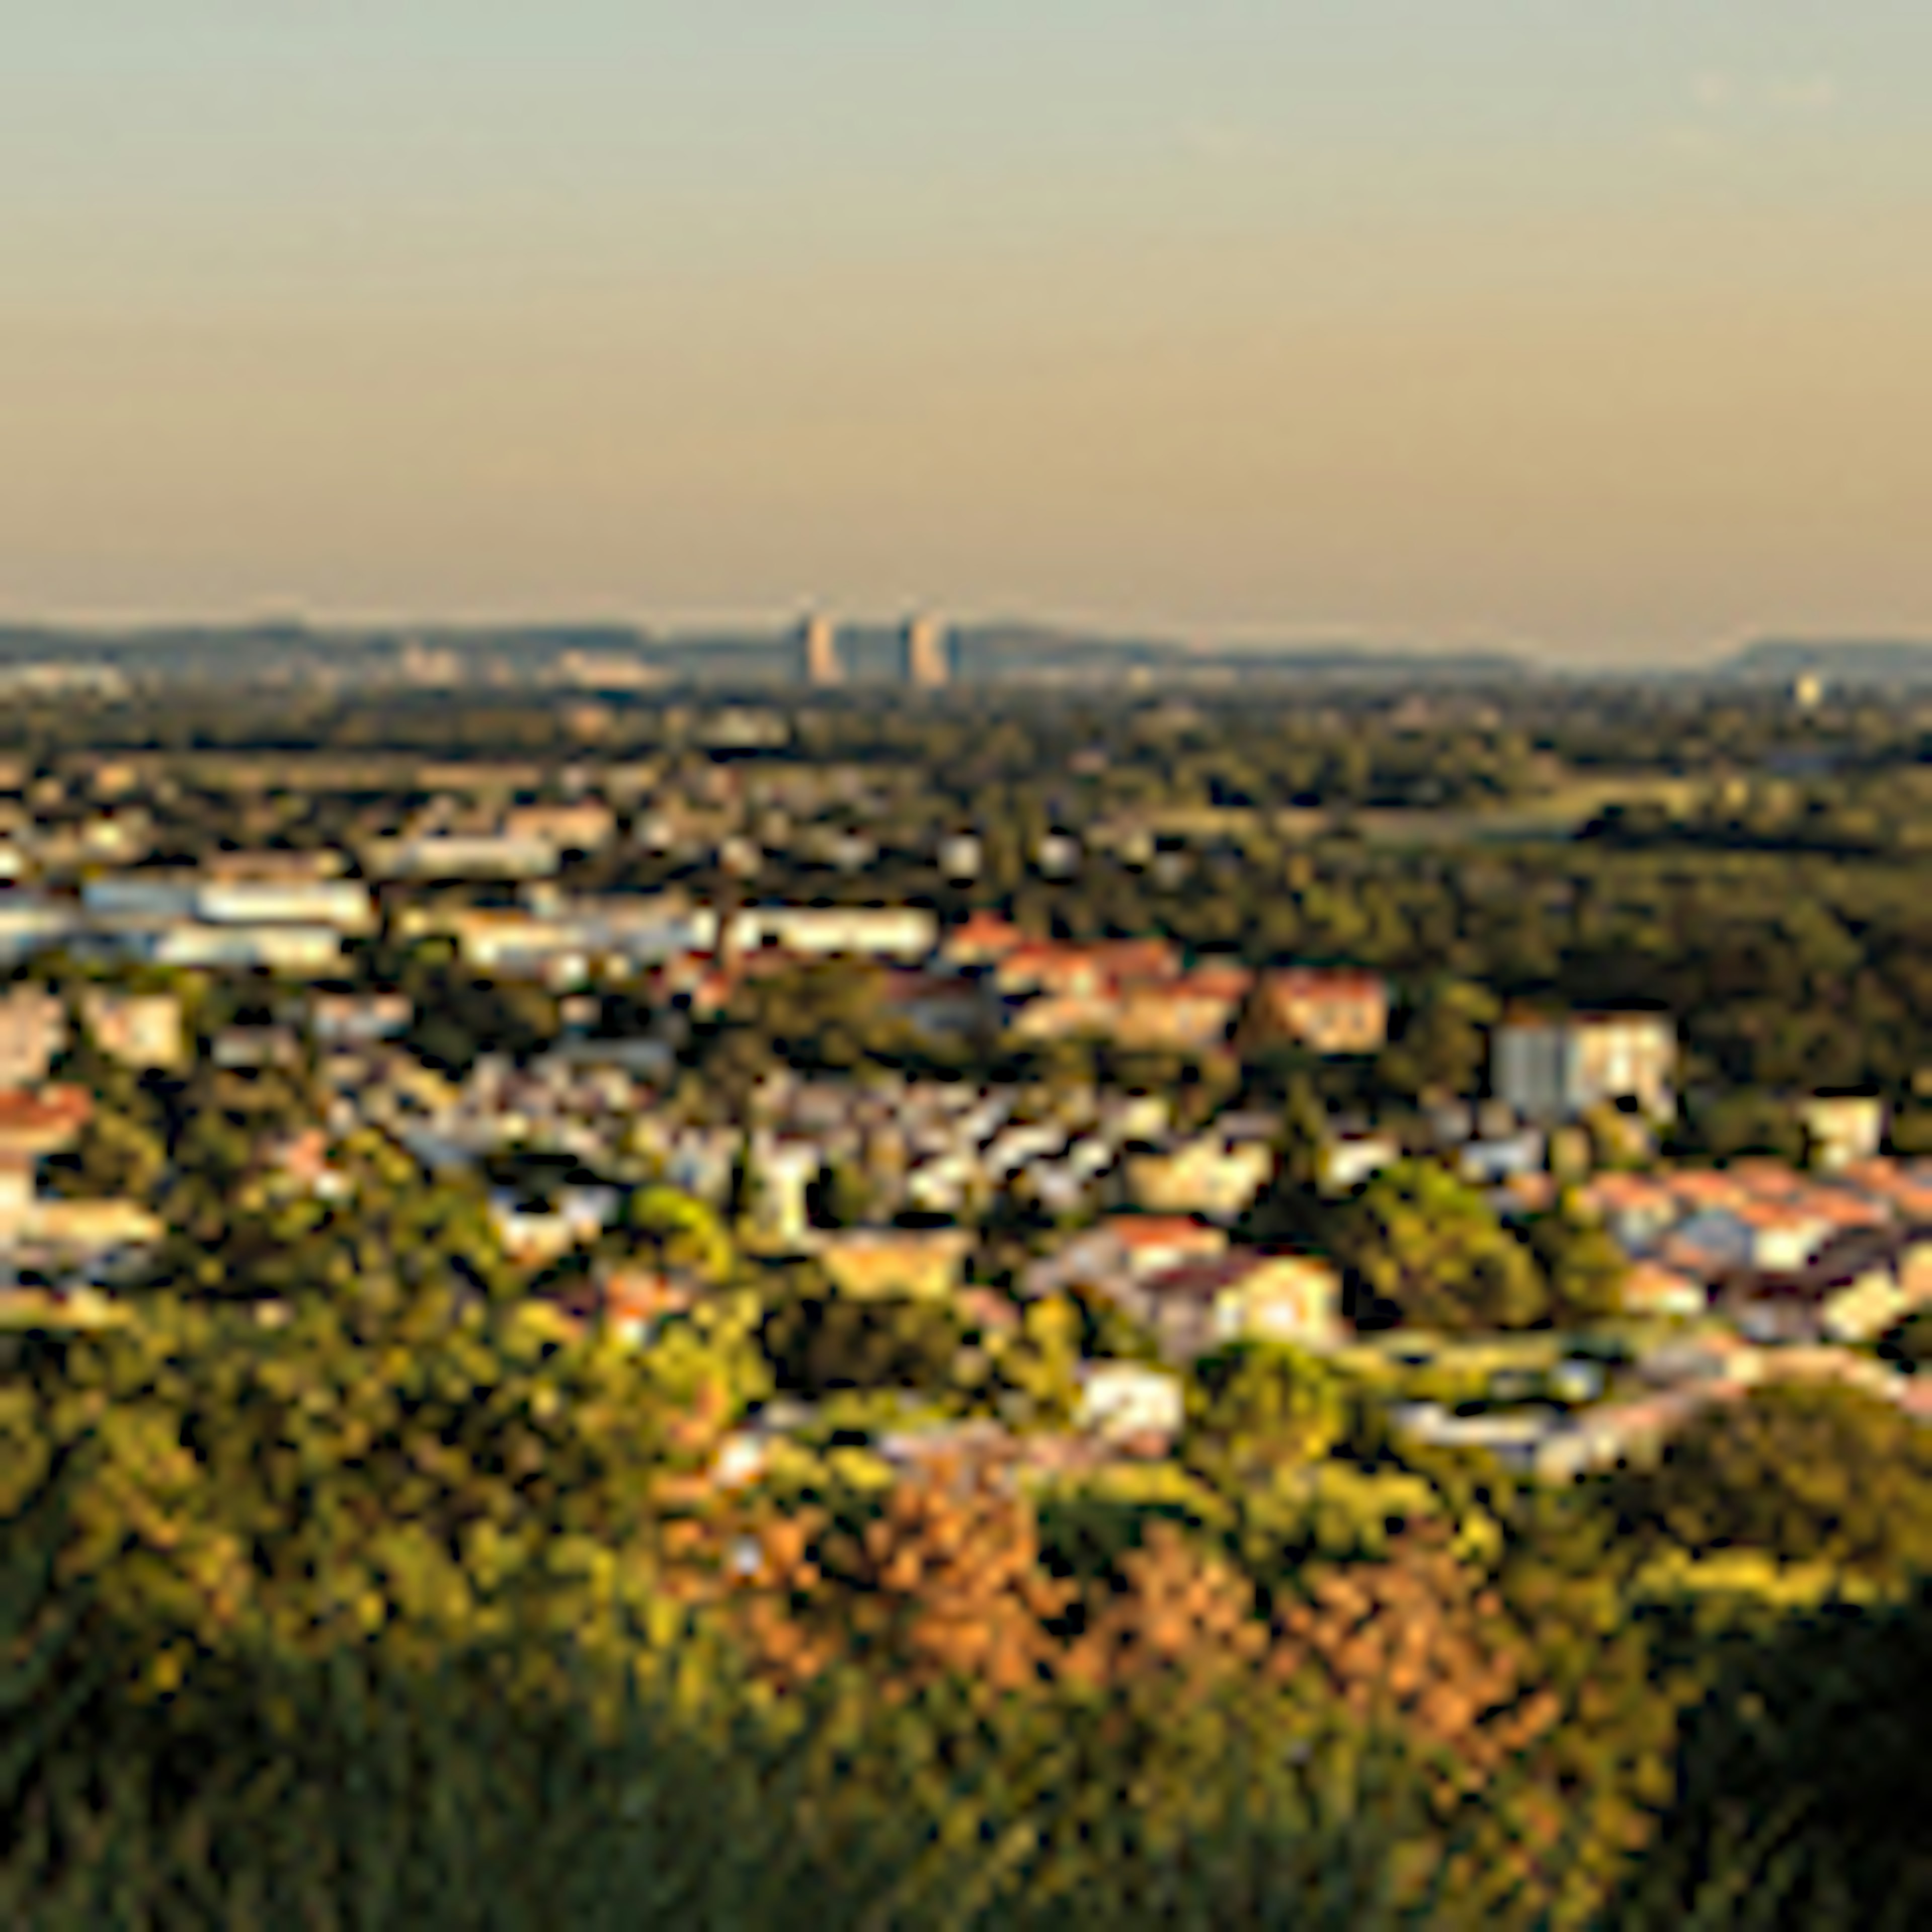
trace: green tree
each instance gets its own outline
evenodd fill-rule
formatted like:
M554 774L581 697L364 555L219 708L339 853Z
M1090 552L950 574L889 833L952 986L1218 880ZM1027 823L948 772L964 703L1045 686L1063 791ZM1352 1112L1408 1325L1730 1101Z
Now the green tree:
M1548 1313L1549 1300L1531 1252L1505 1230L1482 1195L1432 1162L1406 1160L1382 1171L1334 1216L1333 1250L1350 1276L1360 1315L1372 1321L1392 1314L1403 1322L1451 1331L1522 1328L1534 1325Z
M1654 1470L1634 1473L1616 1486L1617 1501L1633 1523L1699 1554L1741 1547L1762 1551L1782 1562L1822 1563L1887 1578L1932 1568L1932 1442L1922 1426L1879 1396L1852 1385L1790 1382L1757 1388L1741 1401L1710 1405L1676 1436Z
M1477 1090L1488 1056L1487 1030L1498 1018L1498 1006L1494 995L1481 985L1455 978L1442 978L1429 983L1418 995L1395 1041L1384 1052L1378 1066L1381 1079L1390 1091L1409 1098L1466 1096Z
M1543 1271L1548 1292L1550 1319L1558 1328L1581 1327L1606 1319L1620 1312L1622 1286L1630 1266L1623 1250L1600 1222L1583 1213L1573 1199L1566 1199L1552 1211L1532 1217L1524 1228L1525 1240Z
M1266 1482L1282 1471L1302 1468L1327 1456L1344 1434L1348 1414L1346 1387L1338 1373L1316 1358L1288 1346L1245 1342L1204 1357L1193 1366L1188 1392L1187 1462L1230 1494L1238 1496L1250 1484Z
M696 1197L668 1186L652 1185L638 1189L628 1198L622 1216L625 1233L649 1261L662 1271L690 1273L714 1282L727 1279L735 1264L735 1252L730 1236L722 1217Z
M838 1229L862 1226L870 1217L871 1194L862 1173L852 1162L834 1156L824 1162L807 1190L807 1208L813 1224L820 1228Z
M71 1148L48 1162L50 1180L58 1191L72 1198L124 1198L145 1202L157 1196L170 1166L166 1147L155 1132L137 1118L109 1106L97 1106Z

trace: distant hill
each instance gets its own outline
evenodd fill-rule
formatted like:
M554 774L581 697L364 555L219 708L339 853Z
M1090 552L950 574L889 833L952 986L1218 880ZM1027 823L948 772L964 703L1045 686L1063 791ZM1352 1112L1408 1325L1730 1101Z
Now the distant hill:
M1016 623L964 627L954 634L958 674L968 681L1026 680L1107 682L1114 679L1227 683L1261 679L1352 683L1459 684L1514 680L1531 674L1526 661L1504 653L1436 652L1339 643L1330 644L1197 645L1162 639L1104 637Z
M1846 685L1893 686L1932 684L1932 640L1766 640L1751 644L1717 667L1716 674L1724 680L1760 683L1788 683L1802 675L1816 675L1831 682Z

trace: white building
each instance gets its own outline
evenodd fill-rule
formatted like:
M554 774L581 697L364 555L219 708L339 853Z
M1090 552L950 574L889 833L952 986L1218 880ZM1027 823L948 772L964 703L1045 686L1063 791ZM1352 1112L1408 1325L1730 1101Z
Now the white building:
M1084 1364L1080 1372L1081 1393L1075 1418L1076 1426L1108 1441L1152 1436L1169 1437L1178 1434L1184 1422L1184 1397L1180 1377L1171 1372L1133 1361L1096 1360Z
M332 927L346 933L364 934L374 930L376 912L368 886L361 880L336 879L284 880L263 879L210 880L198 885L192 908L197 917L209 923L227 925L284 924Z
M59 945L71 936L78 922L73 907L54 901L11 891L0 893L0 962L10 962Z
M294 977L328 977L344 970L343 935L332 927L302 926L219 926L183 922L121 935L122 946L132 956L157 964L184 968L238 970L265 970Z
M366 854L371 869L381 877L460 880L490 878L539 878L556 872L561 860L557 846L546 838L515 838L501 834L446 832L371 842Z
M741 952L768 946L797 953L826 956L842 954L916 959L927 957L938 943L938 920L931 910L916 907L824 907L772 905L744 908L730 919L728 936Z
M1677 1044L1674 1027L1666 1016L1648 1012L1576 1014L1562 1018L1508 1018L1497 1029L1492 1046L1492 1084L1497 1096L1526 1119L1540 1122L1573 1119L1598 1106L1628 1100L1651 1118L1666 1118L1674 1113Z

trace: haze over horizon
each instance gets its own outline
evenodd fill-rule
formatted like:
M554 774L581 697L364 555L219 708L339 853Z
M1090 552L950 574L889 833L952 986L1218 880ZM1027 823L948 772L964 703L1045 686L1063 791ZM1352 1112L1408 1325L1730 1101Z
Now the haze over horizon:
M856 0L688 10L641 1L340 0L300 16L220 0L15 1L0 86L0 614L621 618L663 627L776 618L807 603L857 619L922 606L1142 634L1513 648L1575 663L1706 658L1755 635L1932 636L1932 250L1931 13L1863 0L1612 0L1589 10L1516 0L986 0L969 11Z

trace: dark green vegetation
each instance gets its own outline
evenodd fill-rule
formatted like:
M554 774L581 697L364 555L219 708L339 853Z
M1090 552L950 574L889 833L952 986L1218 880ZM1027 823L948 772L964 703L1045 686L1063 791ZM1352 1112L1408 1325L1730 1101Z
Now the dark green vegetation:
M530 1925L1877 1925L1924 1923L1932 1899L1918 1809L1932 1641L1932 1473L1914 1425L1852 1390L1772 1390L1708 1414L1658 1466L1542 1494L1487 1464L1392 1442L1378 1390L1286 1351L1237 1350L1197 1365L1173 1462L1012 1490L962 1466L896 1476L855 1413L787 1448L750 1492L710 1479L725 1432L755 1399L909 1388L953 1417L1042 1431L1064 1418L1078 1354L1144 1352L1112 1312L1055 1298L995 1339L949 1306L841 1304L804 1273L758 1301L725 1233L668 1190L635 1189L613 1246L698 1278L705 1292L638 1349L532 1306L468 1184L433 1181L380 1138L346 1150L353 1192L331 1204L263 1183L256 1147L313 1119L310 1073L293 1064L136 1079L107 1064L65 1066L102 1104L52 1184L149 1201L173 1230L124 1326L0 1336L0 1922L27 1927ZM1264 1237L1319 1233L1390 1304L1455 1329L1588 1322L1602 1310L1615 1263L1561 1208L1514 1234L1466 1188L1405 1166L1337 1208L1315 1202L1295 1123L1322 1100L1388 1109L1480 1084L1486 1023L1507 999L1657 1004L1678 1015L1690 1049L1688 1144L1795 1147L1792 1095L1864 1083L1905 1106L1895 1140L1932 1138L1914 1105L1932 1058L1932 912L1922 884L1928 723L1905 707L1846 704L1802 716L1771 698L1531 692L1409 706L1341 694L1318 705L813 706L755 752L715 746L698 704L233 699L14 712L13 748L69 788L35 808L79 824L106 753L166 754L174 789L152 801L160 853L349 842L447 787L433 760L528 760L496 789L548 796L565 758L637 770L644 794L691 808L687 847L626 842L570 864L562 885L999 906L1036 932L1169 934L1192 950L1369 965L1396 982L1397 1036L1373 1062L1329 1066L1282 1048L1184 1058L1059 1043L987 1066L979 1044L917 1042L846 968L757 984L685 1045L682 1076L727 1120L776 1060L844 1071L936 1059L1064 1086L1099 1075L1172 1093L1185 1120L1242 1096L1288 1102L1281 1186L1255 1210ZM558 1004L379 940L364 966L415 998L412 1049L450 1072L553 1037ZM776 807L752 884L718 870L717 836ZM863 1177L836 1172L810 1204L824 1226L862 1219ZM984 848L976 879L943 877L938 841L969 827ZM1082 840L1077 870L1046 877L1038 842L1056 828ZM1024 1258L1036 1225L1003 1206L988 1243ZM259 1016L217 988L195 1030ZM867 842L863 864L828 859L812 830Z
M8 1529L0 1598L0 1907L20 1926L790 1922L800 1897L840 1924L1715 1924L1910 1922L1929 1901L1914 1792L1932 1606L1914 1593L1932 1475L1890 1410L1853 1390L1772 1391L1713 1417L1658 1468L1556 1495L1521 1490L1480 1462L1395 1451L1347 1376L1279 1351L1211 1358L1198 1369L1181 1460L1129 1484L1054 1486L1034 1501L957 1466L892 1481L804 1449L761 1490L739 1495L704 1476L728 1418L814 1339L782 1324L767 1364L728 1286L641 1352L595 1330L573 1338L525 1300L468 1204L374 1141L355 1151L353 1205L239 1208L223 1239L233 1270L214 1301L182 1278L144 1290L127 1325L11 1336L0 1426ZM1719 1550L1832 1566L1858 1601L1779 1610L1778 1594L1658 1584L1659 1560ZM1058 1341L1042 1321L1006 1372L1014 1388L1051 1382Z

